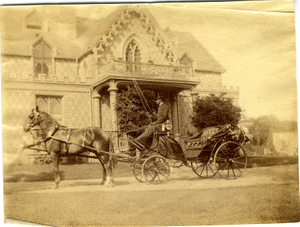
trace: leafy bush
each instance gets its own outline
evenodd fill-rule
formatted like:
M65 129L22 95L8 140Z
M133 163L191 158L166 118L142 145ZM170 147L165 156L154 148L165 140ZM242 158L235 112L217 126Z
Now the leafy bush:
M132 130L136 130L144 126L148 125L155 120L148 110L148 105L152 111L156 108L156 97L155 92L147 89L142 89L142 93L148 103L143 103L140 97L138 92L132 87L128 85L127 89L121 89L117 94L117 100L116 107L118 122L119 130L123 131L123 132Z
M49 164L53 163L53 162L50 156L43 156L39 157L35 157L33 161L33 164L36 165L40 165Z
M213 126L228 124L235 126L239 123L241 116L241 108L233 105L233 99L226 97L226 93L223 93L217 96L213 94L203 97L197 98L193 106L193 113L191 119L192 124L198 129L202 129L206 127Z

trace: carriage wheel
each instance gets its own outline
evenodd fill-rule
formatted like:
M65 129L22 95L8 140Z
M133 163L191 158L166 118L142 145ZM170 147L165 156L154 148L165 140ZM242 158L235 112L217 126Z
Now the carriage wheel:
M164 157L155 155L156 156L152 156L145 160L142 166L142 174L145 180L151 183L156 184L165 182L169 177L170 173L170 167L167 161Z
M204 158L198 158L194 160L191 163L192 168L195 173L201 178L210 178L216 175L218 171L213 161L209 158L210 159Z
M132 167L133 174L138 181L143 182L145 181L143 177L142 168L142 164L140 163L134 163Z
M217 165L218 169L218 173L224 178L229 180L230 179L235 179L241 176L245 169L247 165L247 156L245 151L240 144L230 141L222 144L220 146L217 150L215 154L214 161L216 167Z

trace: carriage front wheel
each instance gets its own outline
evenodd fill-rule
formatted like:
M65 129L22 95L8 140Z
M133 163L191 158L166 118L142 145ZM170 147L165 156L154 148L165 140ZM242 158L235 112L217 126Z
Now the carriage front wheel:
M215 165L213 159L210 158L210 156L206 157L203 157L194 159L191 163L192 168L195 173L201 178L210 178L216 175L217 174L217 170Z
M142 164L138 162L137 162L133 164L132 168L133 174L138 181L143 182L145 181L143 177L142 170Z
M142 169L143 179L150 183L156 184L165 182L169 177L170 173L170 167L167 161L164 157L156 155L150 157L145 160L142 166Z
M218 170L218 173L224 178L229 180L230 179L235 179L241 176L245 169L247 165L247 156L245 151L239 143L229 141L220 145L220 146L217 150L214 157L214 163Z

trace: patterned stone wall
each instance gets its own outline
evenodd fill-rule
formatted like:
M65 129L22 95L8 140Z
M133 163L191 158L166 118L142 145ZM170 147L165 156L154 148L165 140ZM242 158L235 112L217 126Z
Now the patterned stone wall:
M191 116L193 111L192 106L192 98L189 93L190 92L181 92L178 96L178 106L179 126L179 131L181 135L182 136L186 136L190 134L192 134L196 132L196 130L191 123Z
M23 138L27 136L24 131L23 128L26 119L30 113L35 104L35 97L33 93L28 90L6 89L2 89L2 136L3 152L8 153L12 153L16 154L17 151L20 145L22 145Z
M112 129L112 122L110 106L110 102L109 93L107 92L103 92L99 95L101 95L100 107L101 123L101 127L106 131L111 131Z
M55 93L42 90L29 90L7 89L2 89L2 117L3 151L7 153L16 153L18 149L22 144L23 137L28 137L29 134L23 131L23 126L25 121L33 108L36 104L36 94L51 95ZM63 124L70 127L77 127L75 128L87 127L91 125L91 120L90 93L66 92L62 92L58 93L62 96L62 106Z
M5 76L3 77L12 78L26 79L30 77L28 76L34 74L33 67L33 61L31 57L29 56L12 56L2 55L1 58L1 73ZM75 82L76 73L77 69L77 65L75 60L59 59L55 59L55 74L54 74L57 78L58 81L64 81L65 77L69 78L69 81L74 81Z
M91 104L90 93L89 93L67 92L65 94L64 92L63 103L63 112L64 124L70 127L80 128L84 127L88 127L91 126Z
M33 74L33 62L29 56L14 56L2 55L1 58L1 74L7 74L8 72L10 78L16 78L19 73L20 77L19 75L20 79L21 77L28 76L28 74Z
M217 73L201 72L197 71L199 72L195 72L195 77L198 78L200 82L199 87L204 88L202 87L209 88L218 88L222 87L222 74Z
M75 78L77 74L76 72L77 70L77 65L75 60L59 59L55 59L55 73L57 76L58 80L63 81L65 77L69 77L69 81L75 81Z

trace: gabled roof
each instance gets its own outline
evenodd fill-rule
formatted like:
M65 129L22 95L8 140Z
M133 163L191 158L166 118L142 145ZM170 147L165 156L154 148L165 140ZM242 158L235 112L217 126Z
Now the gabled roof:
M30 56L32 54L31 46L38 38L36 37L43 37L54 44L57 49L57 58L71 58L75 59L83 49L82 44L76 40L75 31L76 33L76 16L68 11L65 17L63 12L60 12L64 15L58 17L55 15L50 15L40 6L34 10L44 17L47 21L43 23L43 30L33 29L26 29L25 18L33 9L29 7L7 7L1 11L1 54ZM70 18L74 15L74 21ZM62 29L64 25L66 29Z
M41 6L37 7L35 11L40 15L47 19L47 27L43 30L25 29L24 19L33 9L29 7L10 7L1 10L1 53L3 54L32 56L31 45L35 42L37 33L54 44L57 50L56 58L64 58L77 59L96 45L99 39L107 32L110 27L118 18L123 11L130 9L130 5L122 5L106 17L98 20L94 20L80 17L76 17L74 8L68 8L68 6L62 6L58 12L50 13L53 11L46 10ZM135 9L145 14L163 38L170 46L176 55L181 57L186 53L195 63L195 69L198 70L223 73L225 70L220 64L193 35L187 32L182 32L174 31L169 28L163 30L149 11L144 5ZM65 9L68 13L63 13Z
M81 55L88 51L92 48L97 45L97 41L101 39L102 35L103 35L110 29L114 22L118 20L121 13L126 11L127 10L135 10L141 12L146 16L148 17L151 23L158 31L160 35L169 45L172 50L178 54L176 49L170 41L168 37L152 15L150 11L144 6L139 6L139 8L133 8L132 6L128 5L123 5L119 7L109 15L108 16L97 21L89 20L90 25L85 24L87 25L80 26L81 29L86 29L86 32L81 35L79 39L82 42L86 43L87 47ZM85 27L89 26L90 28L88 29ZM82 18L81 21L85 21Z
M173 38L171 39L176 39L177 45L176 47L182 56L187 53L196 63L196 70L207 71L218 72L223 73L226 71L223 67L206 49L191 33L187 32L182 32L174 31L169 28L166 29L166 34Z

